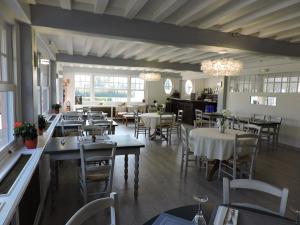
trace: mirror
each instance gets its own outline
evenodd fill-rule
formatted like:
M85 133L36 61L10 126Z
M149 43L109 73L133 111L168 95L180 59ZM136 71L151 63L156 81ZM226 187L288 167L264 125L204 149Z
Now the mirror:
M263 96L250 96L250 104L258 105L271 106L276 106L277 102L277 97L273 97L267 96L269 97Z

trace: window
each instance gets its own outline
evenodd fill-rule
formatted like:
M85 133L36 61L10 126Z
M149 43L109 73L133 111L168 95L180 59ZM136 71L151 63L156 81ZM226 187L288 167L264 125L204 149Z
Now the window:
M230 87L229 92L252 92L275 93L300 93L300 74L290 73L292 74L286 73L281 74L258 75L245 76L233 77L230 78ZM250 81L249 78L250 77Z
M137 77L132 77L131 80L131 91L130 102L142 102L142 101L144 98L144 80Z
M91 100L91 91L90 93L91 85L91 79L90 75L75 75L75 96L82 96L83 105L84 104L86 104L90 102Z
M166 79L164 85L164 90L166 94L170 94L172 90L173 87L172 82L170 79Z
M11 67L8 65L12 64L12 59L11 55L12 51L11 41L7 41L12 38L11 31L11 27L7 25L0 22L0 150L4 149L6 146L14 140L13 131L14 119L14 95L15 85L10 81L13 81L13 71L11 71Z
M186 94L190 95L192 93L193 85L191 80L186 80L185 86L185 90Z
M122 102L127 101L128 90L128 79L127 77L107 76L94 76L94 101L97 102L104 102L102 101L109 102Z
M1 66L0 75L0 80L3 81L8 81L8 65L7 58L8 60L7 51L7 30L5 25L1 25L1 22L0 24L0 51L0 68Z

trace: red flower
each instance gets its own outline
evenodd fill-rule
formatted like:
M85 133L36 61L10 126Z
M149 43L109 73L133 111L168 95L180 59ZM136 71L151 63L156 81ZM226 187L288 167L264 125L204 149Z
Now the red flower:
M19 128L23 126L23 123L18 121L16 122L15 123L14 127L17 128Z

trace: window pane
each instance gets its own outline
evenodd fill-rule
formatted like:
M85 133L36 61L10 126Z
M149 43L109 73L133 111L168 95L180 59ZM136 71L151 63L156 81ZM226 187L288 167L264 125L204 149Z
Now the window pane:
M13 137L13 133L14 113L13 96L13 92L0 92L0 150L2 149L14 139Z
M0 75L1 73L0 80L4 81L8 81L8 77L7 66L7 60L6 56L2 55L1 56L1 63L0 61L1 70Z
M290 82L298 82L298 77L290 77Z
M131 102L142 102L142 101L144 98L144 91L140 91L134 90L136 91L131 91Z
M274 87L274 83L268 83L267 88L267 92L269 93L273 93Z
M165 83L164 84L164 90L166 94L170 94L172 90L173 87L172 82L170 79L166 79Z
M187 80L185 84L185 90L186 94L190 95L192 93L193 85L191 80Z
M297 92L297 87L298 89L297 85L298 87L298 83L290 83L289 87L289 91L290 93L294 93Z
M282 92L283 93L287 93L288 91L288 83L282 83L281 93Z
M274 88L274 92L276 93L280 93L281 91L281 83L275 83Z

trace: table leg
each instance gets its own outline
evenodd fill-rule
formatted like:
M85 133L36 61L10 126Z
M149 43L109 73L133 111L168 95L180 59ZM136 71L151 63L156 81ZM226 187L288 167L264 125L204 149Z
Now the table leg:
M127 153L124 157L124 177L126 183L128 179L128 156Z
M112 134L115 134L115 126L112 126Z
M136 154L135 155L135 169L134 174L135 172L134 183L134 195L136 201L138 197L138 193L139 177L139 153L138 153Z

